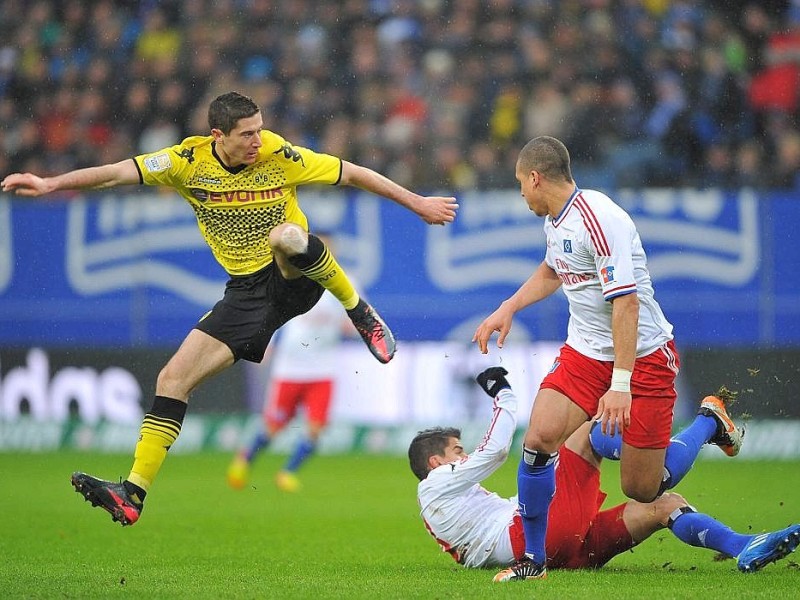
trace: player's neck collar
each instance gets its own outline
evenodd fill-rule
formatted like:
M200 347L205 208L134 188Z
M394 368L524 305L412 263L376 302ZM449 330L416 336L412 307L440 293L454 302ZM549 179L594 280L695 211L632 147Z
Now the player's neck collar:
M576 185L572 193L561 209L556 217L552 219L552 222L557 225L565 214L567 213L575 198L580 194L581 190Z
M219 155L216 150L216 142L212 140L211 146L212 154L222 167L227 171L232 174L237 174L247 167L247 164L242 164L235 167L231 167L225 164Z

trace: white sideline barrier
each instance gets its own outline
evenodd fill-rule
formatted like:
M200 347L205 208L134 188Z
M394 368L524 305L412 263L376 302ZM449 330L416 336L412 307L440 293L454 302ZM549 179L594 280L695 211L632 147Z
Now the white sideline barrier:
M0 422L0 452L51 452L64 449L108 453L131 454L138 435L139 426L115 424L104 422L92 424L44 422L25 417L15 422ZM345 423L332 423L321 437L319 452L328 455L355 452L374 454L404 455L411 440L418 430L436 425L452 425L461 428L464 445L470 450L480 441L487 424L484 420L464 422L444 420L400 425L357 425ZM260 426L260 419L257 415L228 417L201 415L187 417L180 437L171 450L171 454L205 451L236 452ZM800 460L800 420L763 420L749 422L743 450L735 460ZM267 451L278 454L288 454L303 428L299 425L287 428L273 443ZM720 460L727 457L714 446L706 446L701 451L699 460ZM519 429L512 453L518 452L523 429Z

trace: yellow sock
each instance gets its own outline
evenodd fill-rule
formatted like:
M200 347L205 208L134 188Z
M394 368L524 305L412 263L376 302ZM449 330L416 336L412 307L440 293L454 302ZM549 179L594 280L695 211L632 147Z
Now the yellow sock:
M289 260L307 277L317 282L331 292L343 305L346 310L354 308L358 303L360 298L345 272L338 263L328 248L324 245L320 239L312 234L309 234L309 240L308 249L305 254L293 257Z
M134 462L127 480L140 487L147 493L166 457L167 452L179 435L186 408L186 403L168 398L157 396L150 412L145 415L140 431L140 435L135 449Z

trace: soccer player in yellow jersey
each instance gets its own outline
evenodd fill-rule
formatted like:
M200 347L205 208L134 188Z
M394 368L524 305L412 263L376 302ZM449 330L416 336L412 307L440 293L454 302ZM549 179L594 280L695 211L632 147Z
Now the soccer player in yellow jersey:
M112 164L75 170L58 176L42 178L30 173L8 175L2 182L2 189L24 196L38 196L61 190L108 188L131 183L173 187L194 209L199 228L215 257L230 275L223 297L189 334L158 375L153 406L144 418L129 477L119 484L80 473L72 474L72 486L95 506L100 506L124 526L136 523L142 510L143 501L169 450L179 434L191 392L201 383L241 359L260 362L275 331L292 318L309 310L327 288L342 304L373 355L384 364L394 356L395 338L374 309L361 298L325 244L308 230L308 222L298 203L297 187L306 184L343 184L357 187L394 201L414 212L427 223L443 225L454 220L458 205L453 197L422 197L369 169L329 155L294 146L275 133L263 129L261 111L251 99L234 91L213 99L207 111L211 135L188 138L175 146Z

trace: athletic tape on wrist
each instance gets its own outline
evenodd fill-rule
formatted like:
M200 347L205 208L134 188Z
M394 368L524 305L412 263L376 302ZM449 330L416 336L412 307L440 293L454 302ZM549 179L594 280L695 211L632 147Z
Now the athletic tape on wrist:
M632 375L632 371L625 369L617 368L613 368L610 390L615 391L630 393L630 383Z

